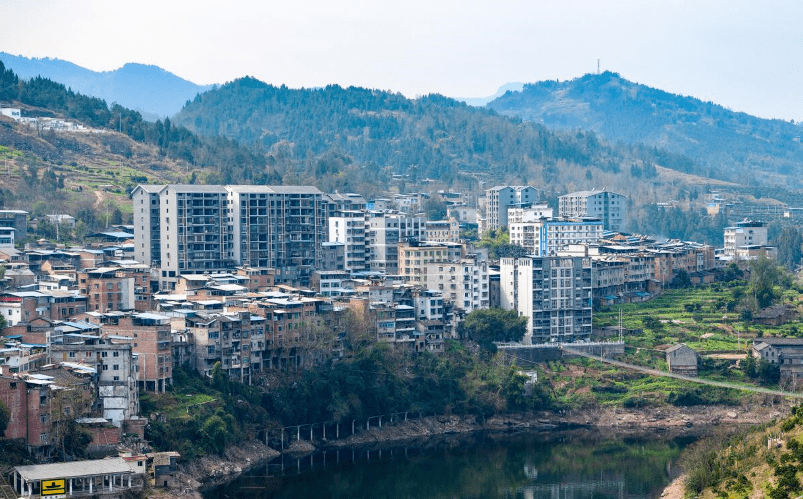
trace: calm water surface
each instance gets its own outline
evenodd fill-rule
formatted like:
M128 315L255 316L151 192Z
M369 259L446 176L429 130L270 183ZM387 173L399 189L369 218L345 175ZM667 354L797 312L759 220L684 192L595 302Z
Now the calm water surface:
M303 498L426 499L445 498L598 499L656 499L675 472L674 464L689 439L662 439L658 438L616 439L571 435L519 434L514 436L478 435L458 441L442 442L428 448L410 446L368 451L364 449L332 450L298 458L285 456L260 466L236 480L205 493L207 499L242 498Z

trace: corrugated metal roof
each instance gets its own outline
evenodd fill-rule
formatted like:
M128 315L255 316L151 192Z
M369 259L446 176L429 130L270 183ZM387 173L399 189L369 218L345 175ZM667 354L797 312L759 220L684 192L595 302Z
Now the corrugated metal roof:
M124 459L117 457L108 459L92 460L24 466L19 466L15 468L22 478L27 481L55 479L60 478L85 477L109 474L131 474L135 472L127 463Z

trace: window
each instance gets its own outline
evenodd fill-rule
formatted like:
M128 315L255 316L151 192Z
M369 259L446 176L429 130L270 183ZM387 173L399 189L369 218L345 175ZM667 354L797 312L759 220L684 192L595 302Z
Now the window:
M119 357L119 353L120 352L116 351L114 353L113 351L113 356L115 357Z
M108 365L104 364L102 366L102 370L106 371L107 369L108 371Z
M47 441L47 433L41 433L40 436L40 442L46 443Z
M119 370L119 364L115 364L114 366L113 364L113 370Z

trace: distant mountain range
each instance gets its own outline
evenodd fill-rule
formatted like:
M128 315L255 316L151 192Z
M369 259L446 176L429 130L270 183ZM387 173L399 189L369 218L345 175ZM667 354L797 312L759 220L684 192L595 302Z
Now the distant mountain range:
M503 85L498 88L497 92L493 95L485 97L455 97L455 100L461 101L473 106L483 106L503 95L509 91L521 91L525 83L517 82L512 82Z
M131 63L113 71L103 72L96 72L64 60L45 58L41 59L18 56L0 52L0 60L21 78L28 79L41 76L63 84L74 91L106 100L107 104L117 103L127 108L139 111L144 118L152 121L176 114L190 100L198 94L214 87L210 85L198 85L177 76L156 66Z
M503 114L542 124L551 129L578 129L594 131L609 143L642 144L665 149L697 161L710 177L746 183L801 188L800 175L803 170L803 131L800 126L780 120L768 120L729 110L719 105L694 98L673 94L628 81L615 73L605 72L562 82L546 81L524 85L522 91L510 91L489 103L487 107Z

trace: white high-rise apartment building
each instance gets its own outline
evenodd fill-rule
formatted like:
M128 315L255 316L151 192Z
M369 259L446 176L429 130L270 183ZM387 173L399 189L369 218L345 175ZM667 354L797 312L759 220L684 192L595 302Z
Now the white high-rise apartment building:
M366 214L362 211L341 211L338 216L328 218L328 242L339 242L344 244L345 256L345 270L352 271L360 271L365 270L367 266L366 255Z
M524 344L551 342L570 342L590 338L592 326L592 263L590 257L526 257L524 258L502 258L500 268L501 303L503 309L517 311L519 315L528 317L527 332L523 340Z
M574 192L559 197L559 216L566 218L597 218L602 220L604 229L614 231L624 232L627 220L627 213L626 196L608 191L591 190Z
M538 197L538 191L534 187L528 186L496 186L486 190L486 200L487 212L486 217L487 223L485 229L496 230L503 226L508 226L508 208L512 206L521 205L530 205L536 202Z
M368 211L366 219L366 255L371 271L383 272L388 275L395 275L399 273L399 244L412 240L420 241L424 239L426 223L425 217L412 217L399 213L376 211Z

